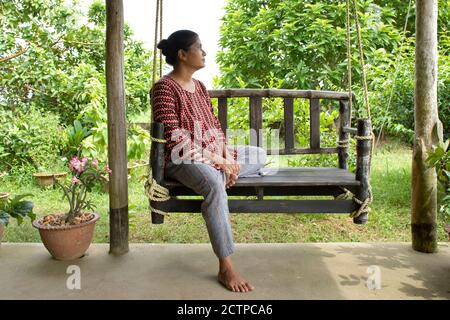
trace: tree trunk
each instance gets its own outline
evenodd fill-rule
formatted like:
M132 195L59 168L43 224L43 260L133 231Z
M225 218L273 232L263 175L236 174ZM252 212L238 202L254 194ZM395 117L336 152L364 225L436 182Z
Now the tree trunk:
M437 26L438 0L416 0L416 49L415 72L415 135L412 165L412 244L413 249L422 252L432 253L437 251L437 232L436 227L437 205L437 183L435 169L428 169L425 161L428 153L437 142L439 134L442 134L442 128L439 124L437 104Z
M123 4L123 0L106 0L107 25L106 28L106 69L107 91L108 135L108 158L110 168L112 172L109 183L110 213L110 253L117 254L123 254L129 251L128 242L128 197L126 127L124 101L125 95L124 91L123 32L124 23Z

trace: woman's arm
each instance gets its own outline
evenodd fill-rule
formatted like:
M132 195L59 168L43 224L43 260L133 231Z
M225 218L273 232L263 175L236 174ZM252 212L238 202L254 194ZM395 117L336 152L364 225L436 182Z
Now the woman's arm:
M152 99L152 110L155 122L160 122L164 124L164 138L168 147L171 151L174 147L179 148L183 147L184 149L188 148L189 154L195 152L194 147L189 136L186 134L185 130L180 127L179 117L176 110L176 101L175 96L170 86L163 82L156 82L152 90L151 101Z

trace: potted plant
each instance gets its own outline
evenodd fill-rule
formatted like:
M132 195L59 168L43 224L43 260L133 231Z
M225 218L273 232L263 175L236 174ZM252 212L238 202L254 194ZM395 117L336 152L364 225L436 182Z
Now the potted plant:
M54 178L55 184L60 187L64 198L68 201L69 209L67 213L56 213L47 215L39 219L34 220L32 225L38 229L43 243L52 256L58 260L72 260L82 257L90 245L92 240L96 221L99 219L98 213L92 211L96 208L87 196L92 189L102 178L103 172L112 173L107 165L103 169L99 167L98 160L92 160L86 157L81 159L74 157L69 161L69 166L72 176L70 183L64 184Z
M38 184L40 187L44 187L53 186L54 184L54 178L56 178L62 180L66 177L67 173L63 172L50 173L48 172L37 172L39 173L34 173L33 175L36 179Z
M26 201L22 199L33 195L29 194L24 194L10 198L6 197L0 200L0 243L4 233L4 229L9 223L11 217L16 219L19 225L22 223L24 218L28 216L31 220L35 220L35 215L33 212L33 203L30 201Z

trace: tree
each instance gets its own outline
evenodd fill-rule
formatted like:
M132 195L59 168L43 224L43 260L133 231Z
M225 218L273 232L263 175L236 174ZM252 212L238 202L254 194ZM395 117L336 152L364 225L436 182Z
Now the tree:
M219 87L268 87L275 82L280 88L297 89L317 89L342 91L347 89L347 63L345 17L345 1L337 0L327 1L228 0L221 30L220 44L221 48L217 59L220 66L222 76L216 81ZM400 46L409 2L398 0L358 0L358 16L361 25L372 111L373 126L377 131L383 124L390 134L400 135L412 141L414 126L414 111L413 90L415 17L413 0L406 30L406 41L401 49ZM448 55L450 47L449 39L450 3L444 0L439 0L440 7L438 27L440 59L439 64L439 113L444 125L444 131L450 136L450 115L448 107L450 103L450 69ZM362 89L360 83L360 69L355 28L353 23L352 34L353 89L356 93L358 101L362 101ZM361 115L360 104L356 104L355 113ZM397 63L397 57L400 52L402 58Z
M77 0L73 0L70 5L63 0L12 0L0 2L0 22L3 28L0 38L0 107L7 110L27 110L32 107L57 113L65 124L71 124L92 100L91 93L98 93L98 89L91 86L105 86L104 72L105 48L105 7L103 1L97 0L92 3L86 20L80 11ZM127 103L128 113L137 113L149 108L148 94L150 83L150 76L151 57L150 52L143 47L143 43L132 39L133 33L127 25L125 31L126 52L125 57L126 65Z

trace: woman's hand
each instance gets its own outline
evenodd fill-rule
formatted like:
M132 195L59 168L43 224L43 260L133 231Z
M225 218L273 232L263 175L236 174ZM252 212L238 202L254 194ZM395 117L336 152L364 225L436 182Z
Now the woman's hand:
M240 164L233 160L222 159L224 160L222 161L221 161L216 164L218 168L223 170L224 171L230 173L228 174L233 174L237 176L238 176L241 168L240 169Z
M227 189L236 183L238 176L236 175L231 173L225 172L226 182L225 181L225 186Z
M240 169L240 164L233 160L223 159L223 161L221 161L216 164L218 168L223 170L225 174L226 179L225 183L227 189L228 188L235 184L238 178L239 173L241 168Z

